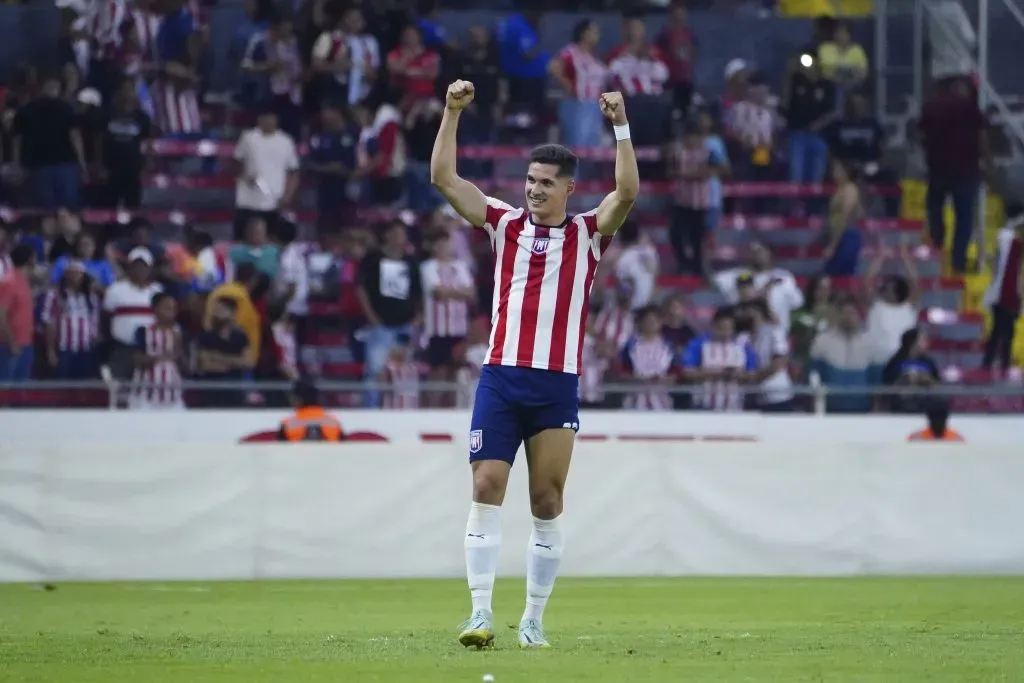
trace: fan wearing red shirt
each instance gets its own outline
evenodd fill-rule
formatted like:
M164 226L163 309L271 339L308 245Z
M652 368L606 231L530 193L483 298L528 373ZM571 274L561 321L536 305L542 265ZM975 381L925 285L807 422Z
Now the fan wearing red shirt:
M659 35L656 42L669 67L670 74L669 83L672 88L674 107L680 111L688 111L693 93L692 70L696 45L692 31L687 25L687 9L684 0L675 0L670 7L667 25Z
M402 31L400 44L388 54L387 67L391 82L402 94L402 111L407 110L413 101L432 97L435 93L436 83L440 69L440 59L437 53L425 47L418 27L410 24Z
M664 137L665 132L668 128L669 112L661 97L669 77L669 68L659 48L646 40L646 27L641 17L630 16L625 19L622 28L623 41L608 54L608 66L613 86L624 94L634 122L637 126L633 142L638 145L657 145Z

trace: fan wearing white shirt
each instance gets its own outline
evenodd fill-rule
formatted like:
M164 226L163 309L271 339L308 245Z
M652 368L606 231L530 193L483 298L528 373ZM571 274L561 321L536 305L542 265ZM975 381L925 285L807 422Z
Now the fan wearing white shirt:
M235 148L234 157L236 168L236 214L234 224L235 239L241 239L252 215L257 215L265 220L268 225L275 225L280 210L290 205L298 188L299 161L294 141L288 134L278 129L277 116L271 108L264 108L260 113L256 126L242 133Z
M789 331L791 313L803 305L804 297L794 277L789 271L773 267L771 252L761 242L755 242L750 245L752 268L736 268L717 273L713 279L714 285L731 305L747 299L764 299L771 315L784 331ZM748 276L752 290L741 291L740 280L747 281L744 276Z
M740 305L737 316L749 324L750 332L739 335L753 350L757 358L756 380L760 383L760 393L757 397L756 407L763 412L792 412L795 408L793 384L788 371L790 347L786 331L779 325L773 322L764 300L756 300L749 303Z
M288 313L294 327L296 342L300 346L306 342L306 323L309 310L308 300L309 292L309 269L307 260L311 245L297 242L297 225L291 221L280 221L277 230L277 237L283 247L279 260L278 283L280 300L285 302L285 311Z
M617 235L624 248L616 263L616 276L619 281L631 281L633 288L632 300L630 306L631 310L637 310L652 303L659 266L659 259L655 245L646 233L641 234L635 222L627 221L620 229Z
M903 332L917 326L919 313L917 302L919 297L917 282L917 269L908 245L904 242L900 249L900 258L908 276L894 275L885 276L879 283L879 275L890 255L887 249L880 250L876 258L868 267L863 276L863 291L877 293L870 302L866 318L866 333L874 348L873 364L882 366L900 349Z

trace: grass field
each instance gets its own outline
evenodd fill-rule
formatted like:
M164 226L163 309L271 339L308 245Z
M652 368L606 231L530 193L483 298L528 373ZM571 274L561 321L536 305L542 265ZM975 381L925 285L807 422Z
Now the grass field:
M945 682L1024 681L1024 578L910 578L902 579L714 579L560 580L545 620L555 650L517 651L514 627L522 611L522 581L500 581L495 607L501 628L495 650L466 652L455 641L456 627L469 611L463 581L361 581L182 584L68 584L49 592L22 585L0 586L0 681L91 683L312 682L473 683L489 672L497 683L740 681Z

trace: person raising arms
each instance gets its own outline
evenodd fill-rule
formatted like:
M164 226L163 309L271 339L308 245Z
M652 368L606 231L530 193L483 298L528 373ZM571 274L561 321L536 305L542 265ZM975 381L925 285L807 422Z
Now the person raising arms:
M517 633L520 648L550 648L541 621L554 584L563 551L561 524L563 494L579 420L579 374L590 292L598 262L635 203L639 190L639 175L622 94L608 91L597 98L604 117L612 123L616 139L615 189L593 210L574 215L566 212L579 160L565 145L543 144L532 151L525 178L525 208L516 208L488 196L456 172L456 136L460 113L474 100L474 84L458 79L447 89L446 104L431 156L431 182L463 218L486 231L495 254L492 324L489 349L476 392L469 437L473 490L464 546L473 609L458 638L464 647L493 645L494 631L491 600L501 541L500 507L503 503L510 471L520 445L525 445L533 523L528 553L526 606Z

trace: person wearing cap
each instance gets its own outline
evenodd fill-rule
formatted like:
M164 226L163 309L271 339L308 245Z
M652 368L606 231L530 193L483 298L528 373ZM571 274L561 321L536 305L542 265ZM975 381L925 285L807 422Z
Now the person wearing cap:
M950 411L948 401L938 397L931 397L926 404L924 413L928 423L928 427L914 432L908 436L908 441L912 442L923 441L943 441L964 442L963 436L948 426Z
M298 188L299 162L295 142L291 136L279 129L277 115L272 105L265 104L259 114L256 127L244 131L237 142L233 155L237 175L235 199L236 213L234 224L234 239L242 239L251 218L257 216L263 218L272 230L275 226L280 211L290 205Z
M139 328L154 323L153 297L163 291L163 287L152 280L153 267L155 263L153 255L146 247L135 247L128 252L127 259L126 278L116 282L107 289L104 296L101 328L106 331L105 337L108 341L108 365L115 378L127 380L131 377L134 367L136 332Z
M295 413L281 421L277 437L278 441L295 442L338 442L344 440L344 434L339 421L328 413L320 404L319 390L311 380L304 379L296 382L293 388L293 401L296 407Z
M41 322L43 323L48 364L55 370L59 379L82 380L95 378L98 367L96 353L99 329L100 298L95 289L95 282L87 272L87 263L78 259L65 260L61 276L53 287L46 292L41 309Z

